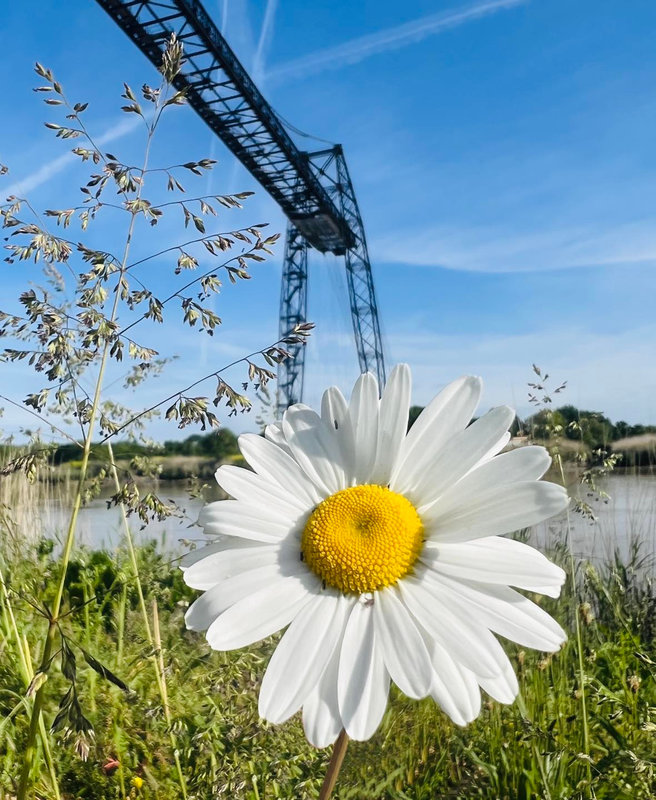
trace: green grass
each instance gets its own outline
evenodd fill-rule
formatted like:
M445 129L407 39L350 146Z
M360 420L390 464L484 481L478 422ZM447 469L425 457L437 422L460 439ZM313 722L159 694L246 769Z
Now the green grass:
M520 678L523 701L507 707L485 700L480 718L466 729L455 728L430 700L416 703L394 692L381 730L367 743L351 743L335 795L340 798L434 799L609 798L613 800L647 800L656 794L656 646L656 605L647 579L636 565L611 564L599 572L581 563L579 600L566 588L561 600L542 603L572 633L575 613L582 613L590 748L590 759L583 754L581 705L577 697L578 657L573 637L558 654L549 657L506 645ZM86 762L76 754L74 736L68 739L60 732L51 737L51 753L62 799L94 800L133 797L167 800L180 797L171 744L127 556L123 553L78 552L69 570L64 610L79 609L63 618L60 625L76 658L77 689L82 711L96 730ZM174 737L190 798L316 798L331 752L313 750L305 741L298 718L280 727L268 726L257 717L257 691L275 639L236 653L223 654L210 651L201 635L185 631L183 613L194 595L182 582L179 570L150 546L137 549L148 609L157 604ZM15 713L0 731L0 797L13 797L27 733L29 703L15 630L28 642L32 662L37 664L47 622L36 609L49 606L59 572L46 546L32 560L11 558L2 565L8 592L0 607L0 707L3 717ZM70 683L62 674L59 654L48 669L46 721L50 726ZM129 695L93 670L84 660L84 649L130 687ZM37 798L55 798L50 774L44 764L37 779ZM114 758L121 766L109 775L102 766ZM140 789L132 784L134 777L144 780Z

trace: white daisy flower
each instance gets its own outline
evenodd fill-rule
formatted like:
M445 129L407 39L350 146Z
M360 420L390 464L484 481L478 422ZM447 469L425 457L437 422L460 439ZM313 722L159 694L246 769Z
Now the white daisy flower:
M223 465L216 473L217 481L233 499L211 503L199 518L207 534L219 535L218 540L187 557L184 577L188 585L205 592L186 612L187 627L207 633L207 641L214 650L239 649L289 626L269 662L259 696L259 715L280 724L301 709L306 737L317 748L333 743L342 728L355 740L368 740L378 727L386 707L391 679L407 696L418 699L430 695L456 724L465 725L480 714L480 687L501 703L512 703L519 689L512 666L494 634L542 651L557 651L567 635L548 614L510 586L558 597L565 573L531 546L499 536L535 524L565 509L568 501L564 488L541 480L551 461L543 447L529 446L498 455L508 441L514 411L503 405L469 424L483 388L480 379L466 376L450 384L425 408L408 433L410 370L405 364L394 368L380 400L376 380L370 373L359 377L349 404L335 386L325 391L320 415L301 403L288 409L281 424L268 427L265 438L250 433L239 437L240 449L253 470Z

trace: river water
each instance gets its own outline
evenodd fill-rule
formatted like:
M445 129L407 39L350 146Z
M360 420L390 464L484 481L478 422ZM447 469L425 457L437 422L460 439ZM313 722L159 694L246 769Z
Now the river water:
M597 520L592 521L573 511L538 526L532 533L532 542L544 547L561 538L568 525L575 554L601 563L606 562L617 551L623 559L628 559L634 542L640 542L640 554L647 557L656 553L656 475L616 473L605 479L603 486L610 497L607 501L593 496L584 497L593 508ZM203 541L202 531L195 523L204 501L187 495L181 482L162 482L150 488L162 499L180 506L182 517L152 522L145 527L134 516L129 522L138 543L155 540L159 548L168 552L183 553L189 548L188 541ZM101 497L94 500L80 511L77 542L92 547L113 549L119 545L123 537L122 519L118 508L107 508L106 498ZM70 503L64 498L50 500L41 511L43 527L53 537L60 541L68 519Z
M632 474L619 472L604 479L601 488L609 495L608 500L588 492L580 487L570 487L570 493L584 500L591 506L595 519L591 520L573 510L537 526L532 533L533 543L543 547L562 538L568 528L573 549L576 555L601 564L607 563L617 554L626 564L635 548L639 548L638 556L646 559L645 565L653 574L656 569L656 474Z

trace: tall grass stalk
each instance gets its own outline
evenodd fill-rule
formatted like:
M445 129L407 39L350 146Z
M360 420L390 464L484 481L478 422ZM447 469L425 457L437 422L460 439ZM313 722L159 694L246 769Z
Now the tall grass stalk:
M588 712L586 698L586 677L584 659L584 650L580 612L580 605L575 556L572 541L572 530L569 505L566 510L566 523L565 542L567 550L572 597L574 601L574 618L578 667L578 697L581 709L583 755L586 763L588 796L590 796L592 781L590 754L590 741ZM567 490L567 484L562 456L559 445L564 430L555 417L552 395L558 394L566 388L566 382L548 390L549 374L543 374L541 369L534 364L533 369L538 381L529 383L529 402L545 413L545 431L549 439L553 438L554 444L548 449L556 466L562 486ZM582 428L579 419L578 430L582 438Z
M534 758L538 767L542 782L545 795L545 800L552 800L552 795L549 786L549 777L545 769L544 760L535 740L531 743ZM532 723L533 721L525 703L521 690L517 696L516 702L520 712L525 719Z
M179 757L178 749L172 725L172 718L165 676L165 671L164 656L162 644L157 600L153 598L152 605L153 627L154 642L156 650L156 656L160 674L162 699L166 722L173 751L174 758L179 779L183 798L186 800L187 795L185 782Z
M200 176L216 163L212 158L149 168L152 139L165 108L185 105L185 91L175 91L174 83L184 61L182 43L173 35L163 49L159 89L144 83L140 92L150 111L146 112L128 84L124 84L125 113L139 116L148 130L142 166L137 168L100 149L82 119L88 103L70 103L52 71L37 62L35 70L44 83L35 91L49 93L44 103L62 108L66 124L45 123L62 140L82 137L84 146L70 151L93 169L83 191L82 203L71 208L47 209L41 215L26 199L10 196L0 207L2 229L12 229L6 238L7 263L41 263L47 288L37 284L17 296L18 309L0 310L0 336L21 347L5 347L0 357L8 363L25 362L44 376L20 404L4 396L0 398L39 418L74 445L79 471L72 497L60 557L48 565L47 605L39 604L48 623L40 653L21 766L11 765L12 789L19 771L16 800L26 800L37 772L39 731L44 732L45 682L49 672L56 683L52 664L61 654L61 672L68 685L50 731L76 735L75 747L83 759L89 755L94 727L84 715L77 695L75 657L60 621L75 628L77 614L82 608L84 646L73 641L93 671L127 691L127 685L96 660L89 650L100 646L101 628L92 633L91 602L96 599L85 574L74 591L82 590L82 601L63 612L82 504L101 490L102 481L109 475L114 478L113 504L121 506L127 533L126 541L152 661L178 777L178 794L187 795L167 689L158 616L151 619L139 576L138 560L127 522L128 513L136 513L143 522L170 517L176 509L152 493L142 497L128 468L128 478L118 481L112 450L102 446L127 429L137 437L148 419L165 406L164 419L174 421L180 429L193 425L212 430L220 425L212 408L227 407L232 415L250 410L251 401L227 383L222 374L239 363L247 367L248 377L243 386L262 387L275 376L270 368L291 356L286 347L304 344L313 325L303 322L278 341L195 380L145 409L133 410L107 397L111 363L132 362L126 374L118 378L128 390L157 375L172 358L131 338L134 327L145 321L161 324L172 303L180 304L183 325L210 336L222 322L211 306L223 283L216 274L221 269L232 284L251 279L250 265L265 261L279 235L262 236L263 224L206 233L206 222L217 216L217 209L238 209L251 192L190 197L178 179L182 174ZM82 230L108 209L130 215L121 256L53 233L45 227L44 218L55 218L57 226L65 230L74 220ZM170 211L195 232L190 239L129 262L138 216L154 227ZM28 448L20 449L7 443L8 460L0 466L2 476L22 473L32 482L59 446L42 442L36 432ZM160 281L153 292L134 270L155 259L178 260L171 277L177 289L159 299ZM120 607L118 664L123 666L128 591L124 590ZM11 527L10 505L0 498L0 523L20 545L17 529ZM117 578L99 605L106 624L111 613ZM77 438L52 422L53 417L77 421L81 432ZM192 389L209 380L216 381L212 396L192 396ZM152 200L143 195L146 174L157 173ZM155 467L144 457L134 469L149 475ZM91 698L91 712L104 704L101 692ZM102 193L115 188L121 202L112 202ZM160 201L164 186L177 200ZM72 254L85 265L81 273L74 269ZM100 447L91 447L95 432L100 432ZM121 770L121 794L126 796ZM93 387L89 394L84 377ZM261 358L267 366L254 363Z
M576 573L576 563L572 540L571 529L570 510L568 505L566 512L567 517L566 528L566 542L569 559L569 567L572 595L575 601L574 615L578 660L579 684L579 696L581 707L583 750L586 759L588 783L588 797L592 781L592 777L590 757L590 748L589 725L586 697L586 676L584 660L584 650L578 591L578 583ZM562 484L566 488L566 482L562 457L558 451L554 456L559 472Z
M60 563L60 577L50 617L41 660L40 671L47 673L52 658L62 600L64 592L67 571L74 545L79 511L82 504L92 443L101 402L104 377L112 344L111 339L106 339L103 348L84 440L78 481ZM41 710L44 698L44 684L36 692L32 710L30 724L18 792L16 800L26 800L30 782L30 775L36 752L36 739L41 717ZM125 275L136 221L139 211L138 206L132 208L118 277L118 281L109 318L110 326L116 322L121 297L121 293L118 289ZM151 143L159 117L156 112L153 122L149 125L141 175L147 171ZM137 191L136 200L141 199L144 181L142 180Z
M179 757L178 748L173 727L166 683L166 677L162 650L156 601L153 601L153 621L152 628L145 600L133 538L125 506L121 503L121 515L132 571L132 577L137 591L142 619L151 654L150 659L153 665L158 690L168 729L177 775L182 797L186 800L187 794L186 784ZM120 489L120 483L111 442L108 442L109 455L111 464L110 469L117 493Z
M19 660L21 674L23 678L27 692L34 679L34 671L29 648L26 638L20 636L10 596L5 581L3 571L0 567L0 588L2 596L3 614L7 619L10 629L15 641L15 647ZM56 770L48 736L43 718L39 717L39 734L44 751L44 755L51 782L51 789L54 800L60 800L60 795ZM24 699L28 709L30 708L30 700Z

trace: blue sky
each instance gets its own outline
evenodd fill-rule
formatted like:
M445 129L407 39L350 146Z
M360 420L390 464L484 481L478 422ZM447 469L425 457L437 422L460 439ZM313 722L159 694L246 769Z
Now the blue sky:
M424 403L445 383L466 371L482 375L486 383L485 406L508 402L526 413L526 385L534 361L570 385L565 400L634 422L656 422L656 326L651 309L656 290L656 55L653 46L656 6L647 0L490 0L452 1L330 0L206 0L206 7L275 110L299 128L344 146L368 235L388 362L407 361L413 366L416 402ZM31 91L35 59L51 67L74 99L91 100L88 117L108 148L127 159L140 151L142 135L117 108L123 79L135 87L155 79L152 67L96 4L87 0L54 0L4 4L0 16L4 37L0 66L12 78L3 85L0 160L11 168L0 189L25 194L39 207L63 206L76 200L80 171L41 123L56 116ZM175 324L160 349L180 356L168 378L134 402L146 402L181 385L200 370L207 371L276 339L281 245L274 260L256 270L250 283L226 289L216 303L225 326L212 341ZM311 261L309 317L318 324L307 353L306 400L315 405L323 388L334 381L347 390L358 372L340 263L315 253ZM212 155L220 161L214 173L198 184L197 193L256 189L245 210L224 223L233 227L263 220L282 233L286 222L276 206L189 109L175 110L154 153L161 162ZM2 296L7 301L26 276L3 264ZM7 408L4 428L31 422ZM97 227L98 240L117 234L109 219ZM29 386L26 375L11 378L18 394ZM242 419L234 427L253 427L254 419ZM155 436L174 434L156 423ZM300 147L313 149L313 140L298 139ZM175 236L172 225L156 235Z

